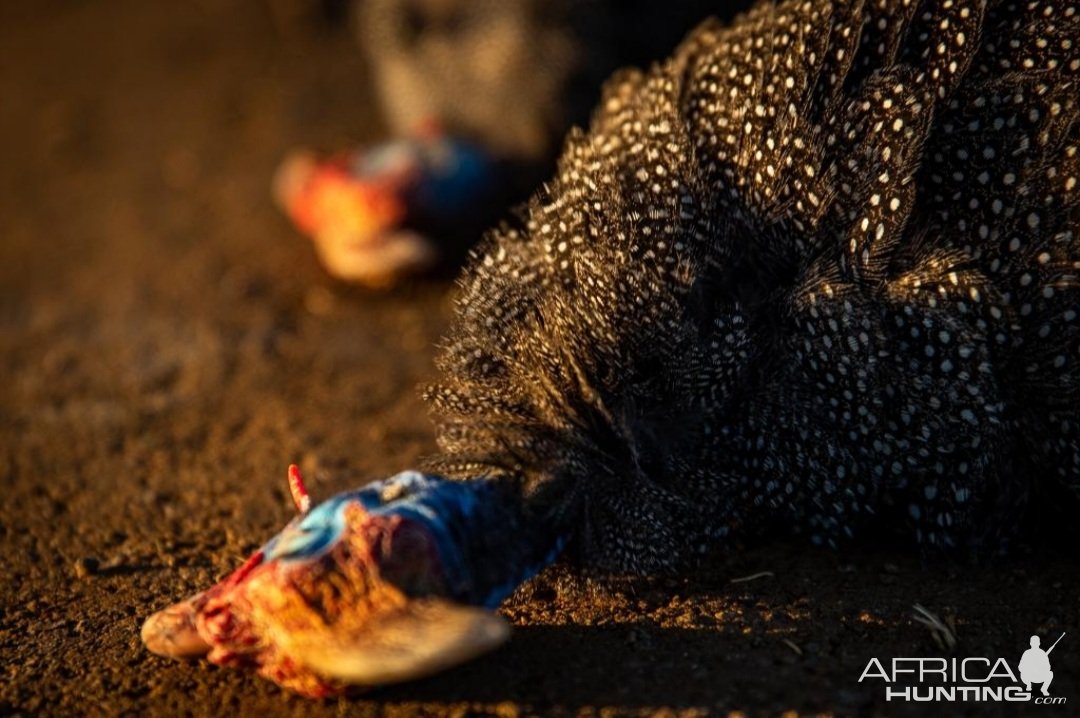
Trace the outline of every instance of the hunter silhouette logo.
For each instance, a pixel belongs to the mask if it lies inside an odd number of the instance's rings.
[[[935,702],[1030,702],[1042,705],[1066,704],[1066,697],[1050,696],[1049,689],[1054,677],[1049,655],[1066,634],[1062,633],[1048,649],[1042,650],[1040,636],[1030,636],[1030,647],[1021,655],[1016,672],[1005,658],[975,657],[896,657],[882,661],[875,657],[870,659],[859,678],[859,682],[875,679],[883,681],[886,701]],[[1041,684],[1041,695],[1035,695],[1032,684]]]
[[[1019,663],[1020,678],[1026,686],[1027,691],[1031,691],[1031,683],[1042,683],[1042,696],[1049,696],[1049,688],[1054,676],[1049,659],[1049,655],[1065,635],[1063,632],[1050,648],[1044,651],[1040,648],[1041,639],[1036,634],[1030,637],[1030,648],[1024,652]]]

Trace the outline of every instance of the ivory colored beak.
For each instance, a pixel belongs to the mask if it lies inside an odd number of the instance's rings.
[[[413,230],[386,230],[375,237],[360,240],[347,233],[323,232],[314,237],[317,253],[327,271],[339,279],[364,285],[377,289],[391,287],[402,279],[427,270],[437,263],[439,254],[431,241]]]
[[[200,637],[194,624],[195,609],[191,598],[173,605],[148,617],[142,626],[141,637],[148,650],[158,655],[176,659],[198,658],[208,653],[211,647]]]
[[[275,172],[272,182],[272,195],[279,208],[287,213],[292,199],[297,195],[314,172],[317,166],[317,160],[315,155],[308,151],[299,150],[291,153],[283,160]]]

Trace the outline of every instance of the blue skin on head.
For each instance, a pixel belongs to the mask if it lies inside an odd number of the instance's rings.
[[[372,516],[397,516],[424,527],[433,540],[450,597],[494,608],[522,582],[534,575],[557,555],[557,549],[542,565],[525,567],[494,587],[476,586],[474,571],[465,549],[467,537],[461,534],[465,531],[486,529],[475,521],[484,502],[493,499],[494,486],[486,480],[452,481],[414,471],[406,471],[358,490],[339,494],[323,502],[292,522],[280,533],[265,544],[262,550],[266,561],[276,560],[294,562],[314,560],[328,552],[341,538],[346,528],[345,508],[356,501]]]
[[[399,140],[382,145],[357,155],[350,169],[355,176],[377,178],[396,168],[419,166],[420,172],[416,182],[409,190],[409,204],[425,216],[447,221],[475,207],[492,187],[496,174],[494,162],[482,149],[466,142],[448,137],[442,137],[433,141]]]

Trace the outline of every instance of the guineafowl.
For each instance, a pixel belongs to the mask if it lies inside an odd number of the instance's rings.
[[[668,53],[673,45],[716,5],[706,0],[681,0],[677,3],[658,3],[653,0],[357,0],[355,17],[358,43],[368,63],[373,87],[383,119],[395,136],[404,137],[433,122],[451,134],[481,146],[497,158],[515,162],[519,176],[509,176],[504,179],[516,185],[534,176],[533,165],[547,172],[565,132],[573,124],[587,120],[600,84],[617,67],[648,61]],[[521,189],[529,193],[541,177]]]
[[[625,71],[609,81],[589,131],[570,133],[556,174],[515,221],[490,234],[463,275],[457,319],[439,354],[443,379],[429,390],[441,451],[425,468],[337,497],[309,511],[298,473],[293,482],[302,514],[226,582],[150,618],[143,635],[153,651],[248,666],[301,694],[318,695],[422,675],[489,649],[506,635],[492,608],[523,580],[560,554],[590,571],[650,574],[681,571],[743,536],[794,532],[838,549],[871,526],[891,528],[931,552],[980,552],[1000,546],[1035,492],[1080,490],[1080,177],[1078,92],[1080,28],[1077,6],[1063,1],[839,1],[762,3],[728,27],[705,21],[668,60],[647,72]]]

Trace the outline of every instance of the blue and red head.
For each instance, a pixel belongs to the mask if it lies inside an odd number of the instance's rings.
[[[142,637],[150,651],[170,657],[205,657],[219,665],[254,668],[259,674],[301,694],[315,697],[340,693],[350,686],[370,686],[415,678],[466,660],[499,645],[509,634],[505,621],[483,606],[495,606],[518,581],[492,587],[483,586],[474,562],[483,558],[470,554],[466,532],[484,529],[474,521],[494,495],[487,482],[454,482],[409,471],[357,491],[337,495],[312,509],[297,469],[290,467],[290,486],[300,514],[226,579],[206,591],[151,616],[143,626]]]

